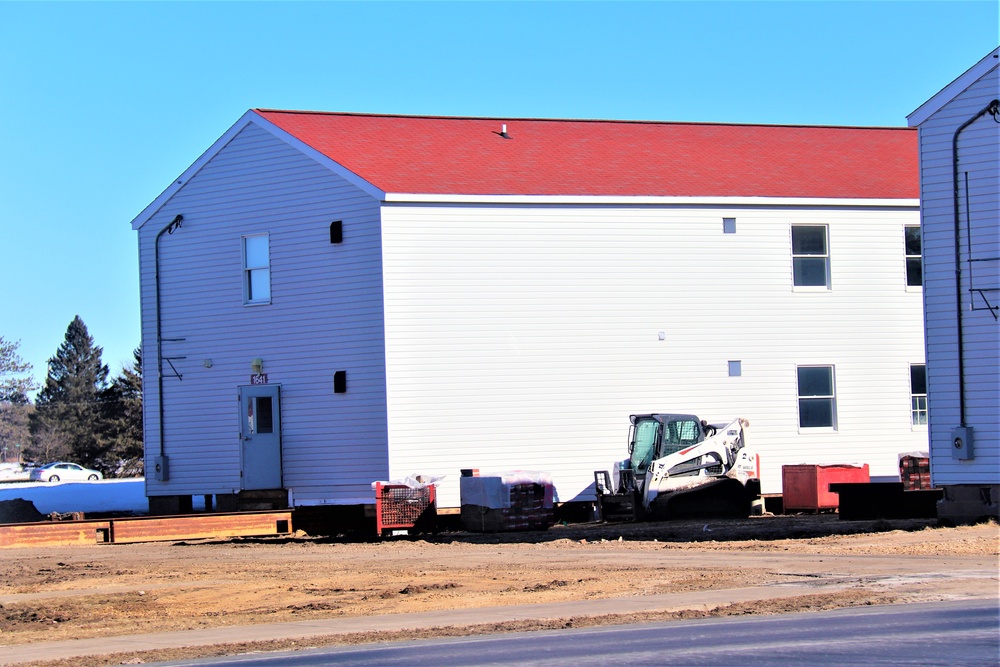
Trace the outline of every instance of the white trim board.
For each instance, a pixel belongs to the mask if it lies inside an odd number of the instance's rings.
[[[927,101],[907,116],[908,126],[913,127],[918,126],[966,89],[1000,64],[1000,47],[998,47],[972,67],[949,84]]]

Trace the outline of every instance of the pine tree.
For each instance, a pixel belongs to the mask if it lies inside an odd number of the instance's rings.
[[[113,379],[101,396],[103,411],[103,423],[104,437],[108,444],[106,474],[116,474],[124,478],[143,475],[143,456],[142,371],[142,352],[140,347],[133,351],[134,362],[131,368],[123,368],[121,374]]]
[[[37,389],[37,385],[30,376],[31,364],[23,361],[17,352],[20,343],[7,341],[0,335],[0,454],[2,461],[19,461],[23,450],[29,443],[28,419],[33,408],[28,398],[28,392]]]
[[[78,462],[86,466],[96,467],[102,464],[107,445],[102,436],[100,395],[106,387],[108,368],[101,361],[102,348],[96,345],[81,318],[77,315],[67,328],[64,340],[53,357],[48,360],[48,372],[43,389],[38,395],[30,421],[31,434],[36,438],[63,442],[68,447],[70,455]],[[36,450],[42,443],[36,442]]]
[[[23,361],[17,353],[20,342],[9,342],[0,335],[0,401],[21,404],[28,403],[27,393],[37,388],[30,375],[26,375],[32,368],[31,364]]]

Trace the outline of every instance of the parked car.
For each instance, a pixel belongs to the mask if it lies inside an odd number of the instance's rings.
[[[35,481],[57,482],[62,481],[94,481],[102,479],[103,475],[99,471],[85,468],[77,464],[68,462],[53,462],[30,470],[30,480]]]

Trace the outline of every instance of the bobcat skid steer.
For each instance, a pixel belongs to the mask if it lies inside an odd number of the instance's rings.
[[[690,414],[646,414],[630,416],[629,459],[615,463],[612,475],[605,471],[595,471],[598,513],[601,520],[713,517],[747,517],[751,512],[753,503],[760,498],[759,457],[746,443],[749,422],[739,417],[726,424],[711,425]]]

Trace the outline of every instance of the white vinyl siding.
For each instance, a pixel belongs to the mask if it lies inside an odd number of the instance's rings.
[[[183,380],[172,377],[170,367],[164,363],[165,454],[169,457],[170,480],[165,483],[147,477],[148,495],[231,493],[240,489],[240,455],[237,402],[238,386],[249,384],[252,359],[261,358],[270,383],[281,385],[282,463],[284,484],[296,504],[371,501],[370,481],[387,475],[380,241],[378,202],[296,150],[251,124],[247,126],[166,202],[140,230],[147,469],[158,452],[153,238],[179,212],[185,217],[183,226],[159,242],[164,357],[171,357]],[[241,238],[266,234],[269,241],[269,273],[273,302],[266,308],[244,308]],[[349,392],[334,395],[333,376],[338,370],[350,371]],[[330,223],[343,220],[345,243],[330,244]]]
[[[997,221],[1000,217],[1000,139],[1000,127],[988,113],[962,131],[958,143],[960,258],[956,268],[952,144],[956,130],[998,97],[1000,85],[996,59],[990,58],[979,79],[963,84],[955,97],[930,114],[919,125],[920,144],[924,294],[927,344],[926,363],[932,472],[934,485],[1000,484],[1000,325],[985,305],[984,297],[995,306],[1000,300],[1000,234]],[[974,460],[952,459],[952,429],[960,426],[958,379],[958,306],[962,309],[965,368],[966,425],[974,430]],[[955,268],[961,270],[961,306],[956,305]],[[984,288],[982,294],[970,290]]]
[[[920,295],[900,292],[900,227],[918,222],[917,208],[742,209],[732,210],[645,206],[397,206],[383,207],[387,374],[391,475],[443,474],[442,506],[457,505],[459,468],[539,470],[553,474],[560,501],[591,498],[594,472],[627,457],[628,414],[667,411],[692,413],[715,423],[740,416],[751,420],[751,439],[760,449],[764,492],[779,492],[782,464],[868,462],[874,476],[897,476],[897,453],[926,447],[924,436],[910,429],[908,363],[923,359]],[[827,226],[831,245],[851,260],[830,265],[834,291],[789,292],[790,227],[792,223]],[[799,430],[795,366],[819,363],[837,366],[838,431]],[[739,217],[739,234],[720,234],[719,217]],[[741,360],[741,378],[730,378],[728,360]]]

